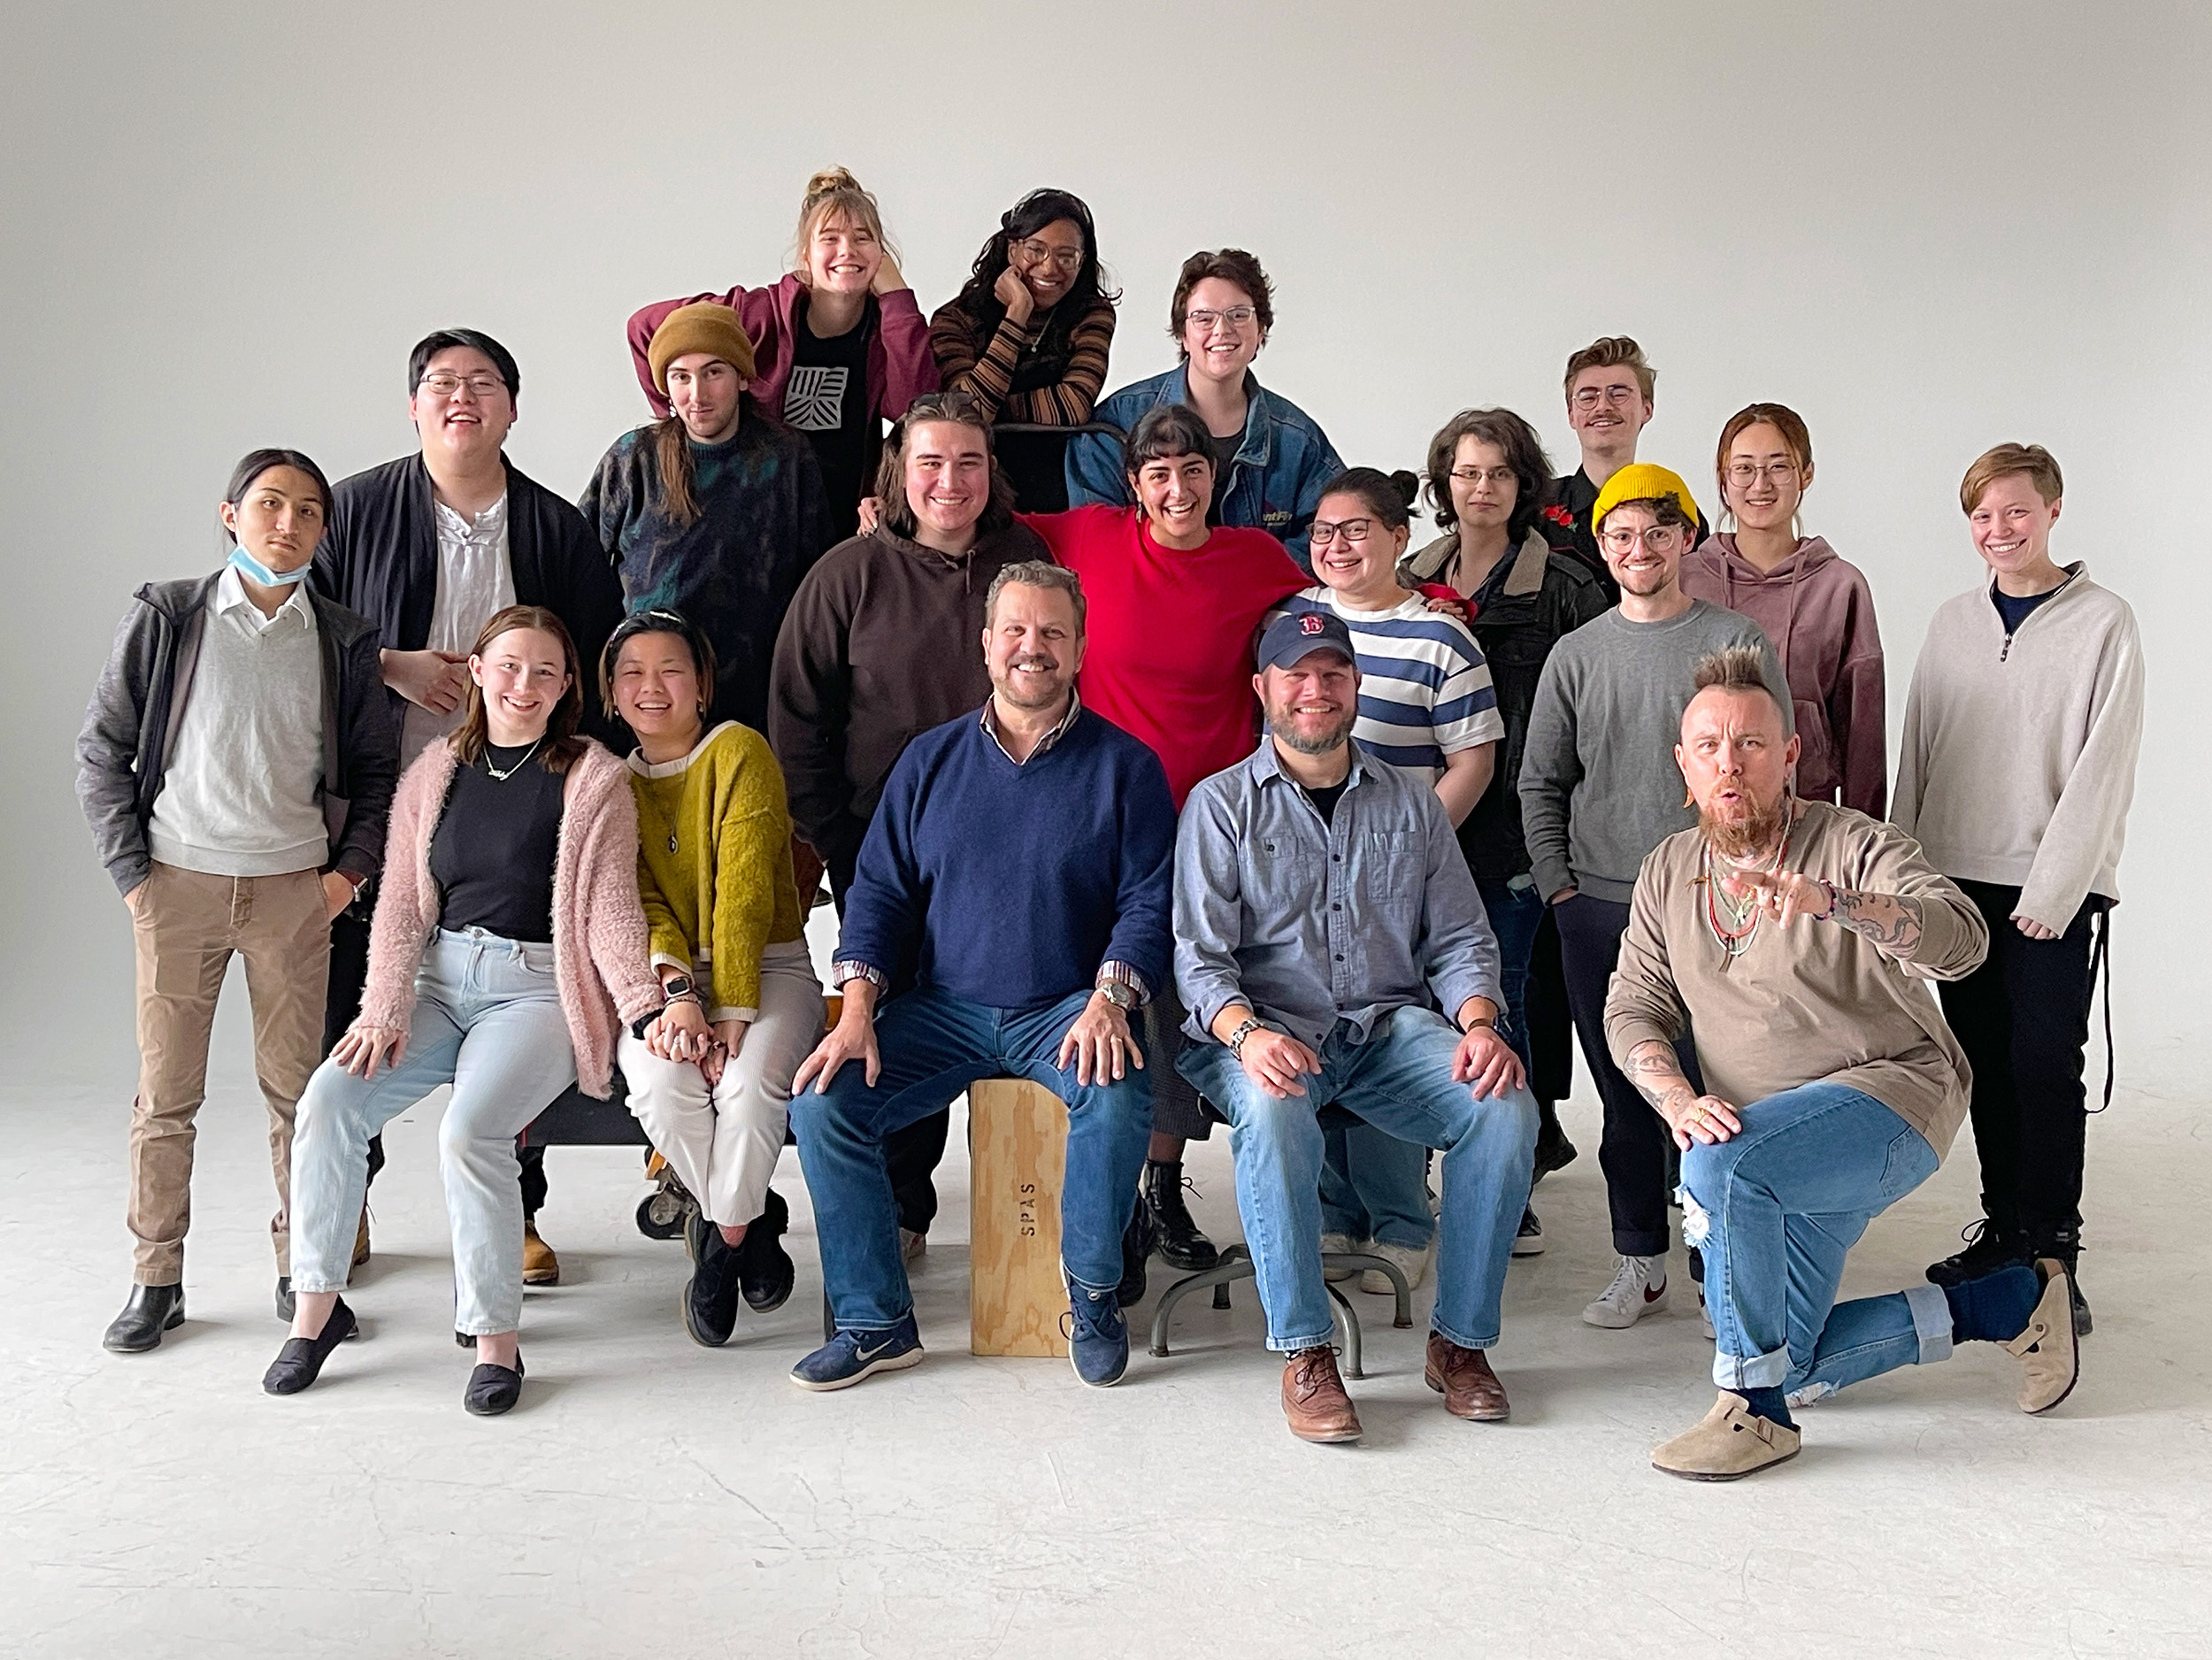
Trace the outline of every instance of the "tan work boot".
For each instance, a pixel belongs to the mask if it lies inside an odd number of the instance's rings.
[[[534,1218],[525,1220],[523,1247],[523,1283],[526,1286],[555,1286],[560,1282],[560,1265],[556,1251],[540,1237]]]
[[[1432,1329],[1427,1340],[1424,1377],[1429,1387],[1444,1395],[1447,1410],[1454,1417],[1474,1421],[1505,1421],[1510,1414],[1507,1395],[1482,1350],[1462,1348]]]
[[[1330,1443],[1356,1441],[1363,1433],[1362,1426],[1340,1376],[1333,1348],[1320,1346],[1297,1352],[1288,1358],[1283,1376],[1282,1402],[1289,1429],[1296,1438],[1311,1442]]]
[[[369,1215],[365,1203],[361,1213],[349,1267],[357,1269],[371,1261],[372,1251]]]
[[[2046,1257],[2035,1264],[2046,1281],[2043,1294],[2023,1332],[2004,1348],[2023,1364],[2024,1375],[2016,1403],[2022,1411],[2038,1415],[2055,1408],[2069,1395],[2078,1377],[2078,1349],[2071,1311],[2070,1277],[2062,1262]]]
[[[1744,1396],[1723,1390],[1710,1411],[1697,1426],[1654,1449],[1653,1468],[1684,1479],[1704,1481],[1733,1480],[1796,1456],[1801,1448],[1801,1433],[1752,1413]]]

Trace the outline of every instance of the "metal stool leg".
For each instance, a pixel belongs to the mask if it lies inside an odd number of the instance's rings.
[[[1356,1379],[1363,1378],[1361,1329],[1357,1313],[1350,1303],[1334,1285],[1325,1282],[1325,1287],[1334,1306],[1345,1334],[1344,1352],[1348,1362],[1348,1376]]]
[[[1256,1268],[1242,1255],[1233,1260],[1225,1250],[1214,1268],[1187,1276],[1162,1291],[1152,1322],[1150,1352],[1155,1356],[1169,1356],[1168,1332],[1174,1307],[1188,1294],[1203,1288],[1213,1287],[1217,1300],[1225,1295],[1226,1286],[1235,1280],[1253,1278]]]

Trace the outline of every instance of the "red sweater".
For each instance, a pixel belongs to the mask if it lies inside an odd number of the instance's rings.
[[[1256,528],[1218,527],[1202,548],[1187,552],[1161,548],[1153,539],[1140,509],[1089,504],[1064,513],[1019,516],[1046,541],[1056,562],[1080,576],[1087,604],[1087,647],[1079,689],[1086,705],[1149,745],[1164,765],[1178,811],[1197,782],[1248,757],[1257,741],[1258,708],[1251,688],[1256,635],[1269,611],[1310,583],[1274,537]]]

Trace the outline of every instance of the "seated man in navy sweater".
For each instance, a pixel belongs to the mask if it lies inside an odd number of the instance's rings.
[[[1070,1109],[1062,1210],[1063,1264],[1071,1302],[1071,1361],[1084,1382],[1104,1387],[1123,1376],[1129,1344],[1116,1292],[1150,1129],[1150,1088],[1138,1075],[1145,1062],[1129,1018],[1170,973],[1175,811],[1161,763],[1143,742],[1081,706],[1073,688],[1083,657],[1085,604],[1079,578],[1056,565],[1027,561],[1005,566],[987,590],[982,642],[994,694],[983,708],[917,737],[894,766],[866,835],[846,899],[833,979],[845,995],[841,1020],[795,1074],[790,1114],[813,1204],[836,1334],[792,1372],[801,1387],[832,1391],[922,1359],[885,1155],[886,1138],[949,1103],[976,1080],[1024,1077],[1055,1091]]]

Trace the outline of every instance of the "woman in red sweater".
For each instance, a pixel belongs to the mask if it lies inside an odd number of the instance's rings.
[[[1279,541],[1261,529],[1209,526],[1214,480],[1213,445],[1202,419],[1184,403],[1160,403],[1143,415],[1125,441],[1125,472],[1137,507],[1091,505],[1056,514],[1020,516],[1045,539],[1056,560],[1081,577],[1088,611],[1087,651],[1078,691],[1087,707],[1147,742],[1163,762],[1178,811],[1196,783],[1247,758],[1257,740],[1259,714],[1252,687],[1254,640],[1267,613],[1308,581]],[[1155,988],[1145,1012],[1155,1117],[1139,1224],[1156,1231],[1160,1256],[1174,1268],[1191,1272],[1212,1266],[1217,1255],[1183,1203],[1183,1143],[1210,1134],[1195,1092],[1175,1068],[1184,1015],[1171,984]]]

